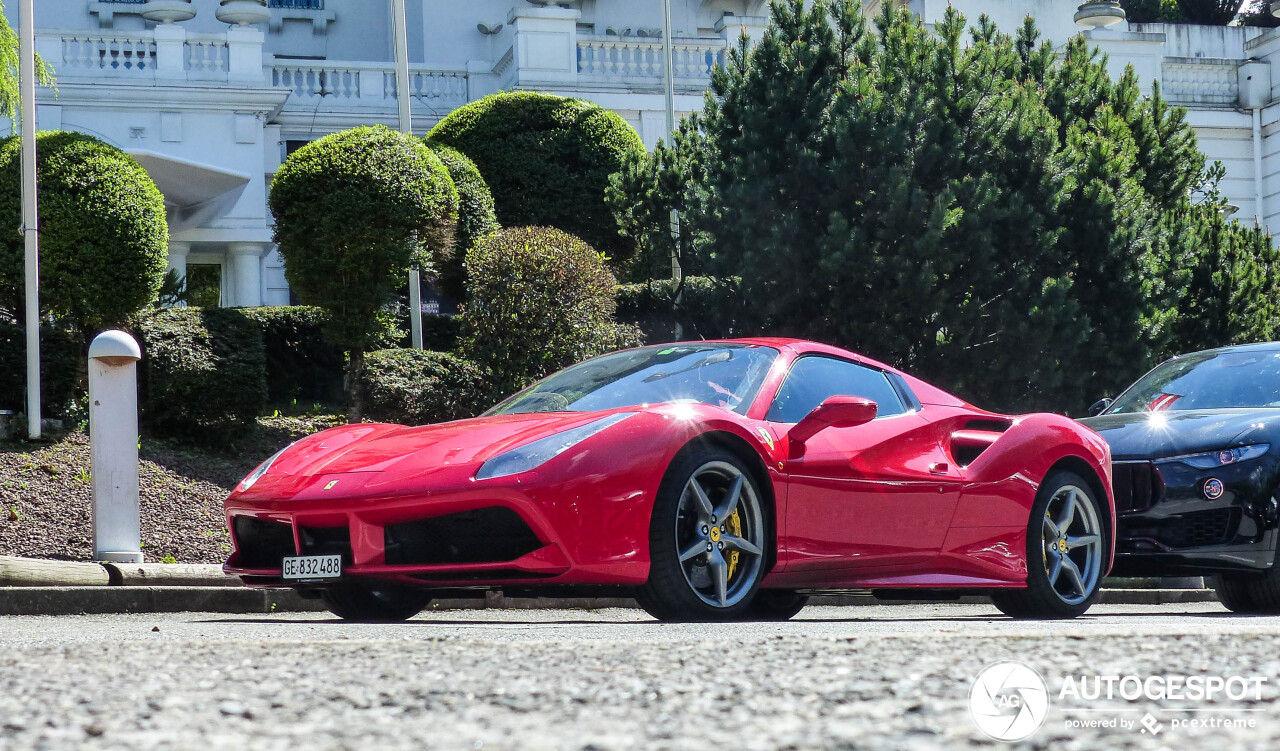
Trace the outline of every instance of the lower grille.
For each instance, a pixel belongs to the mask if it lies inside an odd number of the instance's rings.
[[[1228,543],[1234,528],[1233,522],[1238,523],[1235,518],[1234,509],[1214,509],[1184,514],[1171,521],[1159,533],[1160,540],[1172,548],[1186,548]]]
[[[1117,513],[1128,513],[1144,511],[1162,499],[1165,491],[1165,483],[1159,470],[1152,462],[1141,461],[1137,462],[1113,462],[1113,489]]]
[[[299,527],[299,536],[303,555],[340,555],[344,566],[352,566],[353,560],[349,526],[339,527]]]
[[[544,546],[518,513],[504,507],[491,507],[386,526],[384,530],[385,560],[388,565],[415,565],[484,563],[512,561]]]
[[[296,555],[292,526],[288,523],[263,520],[245,516],[238,516],[233,518],[232,530],[241,565],[247,568],[279,568],[284,557]]]

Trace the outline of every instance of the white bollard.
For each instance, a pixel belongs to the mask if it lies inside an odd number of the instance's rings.
[[[139,345],[129,334],[118,330],[107,330],[95,337],[89,349],[89,418],[92,461],[94,560],[140,564],[144,560],[140,548],[138,454],[138,401],[136,363],[141,357]]]

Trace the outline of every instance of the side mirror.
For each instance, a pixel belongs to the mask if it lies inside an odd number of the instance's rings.
[[[1096,402],[1089,408],[1088,413],[1089,416],[1097,416],[1107,409],[1113,403],[1113,399],[1108,397],[1101,399]]]
[[[797,423],[788,433],[789,439],[793,445],[802,444],[820,431],[830,427],[842,428],[859,426],[875,419],[878,412],[877,404],[873,401],[857,396],[836,395],[828,398]]]

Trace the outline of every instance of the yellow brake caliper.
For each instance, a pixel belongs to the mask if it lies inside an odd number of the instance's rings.
[[[739,512],[736,508],[733,513],[725,520],[727,532],[737,537],[741,537],[742,533],[742,527]],[[728,560],[729,566],[727,580],[732,580],[738,563],[740,552],[735,550],[729,552]]]

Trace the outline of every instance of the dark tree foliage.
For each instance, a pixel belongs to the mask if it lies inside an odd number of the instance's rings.
[[[448,170],[437,156],[419,140],[379,125],[342,131],[309,144],[291,154],[273,180],[269,203],[275,219],[274,237],[286,267],[286,277],[302,303],[322,308],[327,312],[326,329],[332,339],[350,351],[347,382],[349,420],[360,421],[359,391],[354,375],[360,371],[364,350],[376,345],[384,330],[388,304],[407,283],[407,273],[414,264],[426,268],[433,253],[445,254],[453,241],[458,212],[458,196]]]
[[[53,313],[78,327],[87,342],[102,329],[120,325],[156,300],[165,274],[168,249],[168,232],[163,196],[145,170],[128,154],[91,136],[73,132],[49,131],[37,134],[38,211],[40,235],[40,304],[43,313]],[[0,306],[21,319],[24,270],[24,243],[22,235],[15,231],[0,234]],[[0,215],[5,226],[16,228],[21,225],[21,187],[20,138],[12,137],[0,143]]]
[[[742,43],[715,74],[704,111],[678,133],[673,146],[631,163],[615,181],[611,200],[622,222],[647,250],[670,253],[664,212],[676,205],[696,234],[682,250],[714,275],[740,278],[743,306],[738,320],[746,329],[832,341],[914,371],[970,399],[997,408],[1075,410],[1132,379],[1155,358],[1188,345],[1194,327],[1179,307],[1191,294],[1190,276],[1201,272],[1224,301],[1223,324],[1237,340],[1269,314],[1229,291],[1244,278],[1270,282],[1269,237],[1223,221],[1220,233],[1210,231],[1217,209],[1207,205],[1214,181],[1181,110],[1154,94],[1143,98],[1132,70],[1113,82],[1102,57],[1079,36],[1059,50],[1040,40],[1030,19],[1013,36],[998,31],[984,16],[971,27],[952,9],[931,32],[906,11],[885,11],[872,34],[855,2],[774,2],[771,26],[755,47]],[[1208,223],[1200,235],[1212,249],[1191,240],[1190,220]],[[695,187],[679,178],[699,175]]]
[[[505,92],[488,96],[452,111],[429,132],[428,139],[456,148],[475,163],[491,191],[502,226],[552,226],[576,235],[609,256],[614,269],[624,268],[634,253],[634,243],[619,233],[619,226],[604,201],[610,176],[621,168],[627,159],[645,151],[638,134],[616,113],[586,101],[533,92]]]
[[[432,271],[440,290],[457,302],[464,301],[466,288],[465,255],[479,238],[500,228],[496,217],[493,196],[474,163],[460,152],[450,147],[428,141],[428,145],[448,170],[457,191],[459,200],[457,228],[453,243],[433,248]]]

